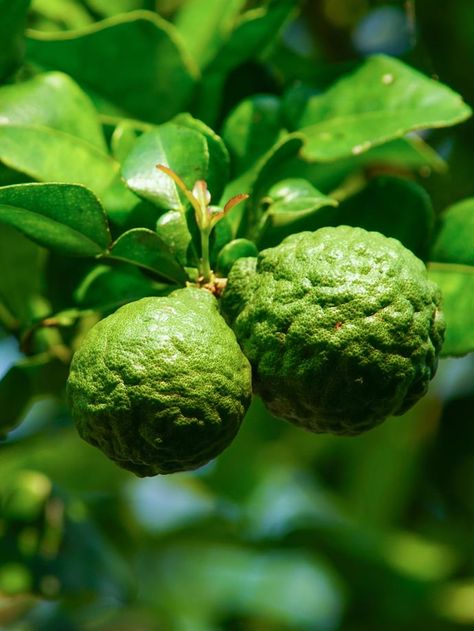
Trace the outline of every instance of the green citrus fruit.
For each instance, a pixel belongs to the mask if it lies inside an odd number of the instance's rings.
[[[147,476],[197,468],[218,455],[235,437],[251,399],[251,369],[236,340],[235,336],[219,313],[216,298],[205,290],[187,288],[178,290],[165,298],[145,298],[128,304],[95,325],[88,333],[73,359],[68,384],[68,396],[79,433],[88,442],[98,447],[120,466],[140,476]]]
[[[254,387],[272,413],[317,433],[356,434],[373,427],[390,415],[403,413],[424,394],[435,372],[445,327],[440,308],[440,291],[428,278],[423,262],[396,240],[358,228],[341,226],[296,234],[285,239],[279,246],[262,251],[256,259],[239,259],[231,270],[221,302],[222,311],[235,331],[239,343],[252,364]]]

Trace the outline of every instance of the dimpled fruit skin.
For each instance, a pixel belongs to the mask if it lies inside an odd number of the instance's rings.
[[[439,289],[428,279],[424,264],[398,241],[360,228],[339,226],[291,235],[278,246],[262,251],[256,260],[240,259],[232,267],[221,302],[221,309],[236,333],[237,339],[252,364],[254,389],[260,395],[271,412],[311,431],[353,435],[369,429],[393,414],[401,414],[412,406],[426,391],[436,369],[438,354],[442,345],[445,326],[441,311]],[[245,278],[245,289],[234,286]]]
[[[232,332],[218,311],[217,301],[208,291],[191,288],[177,290],[165,298],[145,298],[128,304],[95,325],[88,333],[73,359],[68,384],[68,398],[79,433],[86,441],[99,448],[120,466],[140,476],[148,476],[197,468],[218,455],[234,439],[251,400],[251,369]]]

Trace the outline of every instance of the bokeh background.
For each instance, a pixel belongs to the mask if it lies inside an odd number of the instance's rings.
[[[392,419],[364,436],[349,438],[310,435],[268,415],[259,401],[255,401],[235,442],[222,456],[197,472],[141,480],[111,464],[101,453],[79,440],[61,396],[38,400],[30,405],[14,400],[25,420],[0,447],[0,628],[17,631],[156,631],[400,631],[455,631],[474,628],[474,355],[442,361],[428,396],[405,416]],[[281,77],[317,80],[321,88],[355,60],[379,51],[396,56],[456,89],[472,105],[474,101],[474,7],[473,0],[397,2],[358,0],[314,0],[285,28],[271,54],[235,69],[226,89],[222,117],[246,94],[275,91]],[[424,173],[422,181],[439,213],[452,202],[474,194],[474,124],[470,121],[461,128],[431,132],[428,141],[450,165],[448,173]],[[172,20],[182,1],[33,0],[28,25],[40,30],[69,30],[120,12],[146,7]],[[0,330],[0,377],[21,357],[16,340]],[[8,229],[1,227],[0,267],[7,264]]]

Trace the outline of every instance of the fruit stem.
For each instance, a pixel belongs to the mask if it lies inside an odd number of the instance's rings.
[[[200,228],[201,246],[201,255],[199,268],[200,275],[202,282],[207,283],[211,282],[212,276],[212,272],[210,264],[210,250],[209,246],[210,232],[210,227]]]

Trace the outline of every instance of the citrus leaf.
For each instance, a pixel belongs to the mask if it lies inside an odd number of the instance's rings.
[[[455,204],[449,208],[441,215],[440,222],[440,227],[431,252],[431,259],[435,261],[468,265],[474,266],[474,198],[469,198]]]
[[[474,312],[474,267],[442,263],[429,263],[429,277],[438,284],[442,292],[443,301],[442,306],[447,325],[444,345],[441,352],[441,356],[461,356],[474,351],[474,329],[472,325],[472,316]]]
[[[257,95],[241,101],[226,119],[223,129],[223,137],[232,156],[234,173],[238,175],[246,170],[277,143],[282,133],[282,125],[280,117],[280,100],[272,95]]]
[[[249,257],[256,257],[258,254],[258,250],[254,242],[244,239],[235,239],[226,244],[220,251],[217,260],[217,271],[224,276],[227,276],[232,266],[238,258]]]
[[[380,232],[386,236],[396,238],[419,257],[426,259],[433,232],[435,220],[435,216],[430,197],[424,189],[414,182],[403,178],[388,176],[371,179],[364,189],[341,203],[331,219],[331,225],[341,224],[361,227],[367,230]]]
[[[0,188],[0,222],[11,225],[39,244],[65,254],[79,256],[96,256],[106,250],[111,241],[106,216],[100,203],[91,191],[79,185],[65,184],[49,184],[29,183]]]
[[[416,129],[445,127],[461,122],[470,116],[471,110],[454,91],[440,83],[430,79],[396,59],[382,55],[377,55],[367,59],[355,72],[339,80],[324,93],[310,98],[298,122],[298,127],[304,134],[307,140],[303,153],[310,159],[325,162],[339,159],[351,155],[358,155],[381,143],[404,136],[408,132]]]
[[[206,180],[208,170],[209,156],[205,137],[201,133],[173,123],[168,123],[146,133],[139,138],[123,164],[123,176],[129,188],[139,195],[151,201],[164,210],[183,210],[184,206],[177,185],[169,176],[156,168],[156,164],[162,164],[168,167],[181,177],[190,191],[198,179]]]
[[[159,237],[166,245],[169,250],[181,265],[185,266],[197,264],[197,256],[193,242],[193,238],[190,231],[189,226],[190,222],[186,220],[186,214],[180,211],[169,211],[161,216],[158,221],[156,227],[156,232]]]
[[[106,152],[106,145],[102,130],[97,113],[89,98],[69,76],[59,72],[51,72],[39,75],[27,81],[11,85],[7,85],[0,88],[0,124],[44,126],[68,133],[90,143],[100,150]]]
[[[21,124],[0,124],[0,160],[9,167],[26,174],[35,180],[82,184],[100,196],[107,190],[118,177],[119,165],[111,158],[88,142],[59,130],[40,126]]]
[[[0,40],[1,44],[0,51],[0,80],[9,75],[15,68],[23,55],[23,44],[22,37],[26,22],[26,16],[30,4],[30,0],[16,0],[13,2],[10,0],[0,0]]]
[[[128,262],[152,272],[167,280],[180,284],[184,284],[186,280],[186,276],[185,272],[156,233],[150,230],[143,228],[135,228],[124,233],[115,241],[110,250],[110,258],[117,259]]]
[[[215,203],[219,201],[229,178],[230,158],[228,150],[221,137],[216,134],[211,128],[201,121],[195,118],[188,113],[183,113],[174,118],[173,122],[185,127],[196,130],[206,138],[209,160],[206,179],[209,191]]]
[[[112,111],[158,123],[166,120],[186,108],[195,85],[197,74],[194,64],[184,49],[174,27],[154,13],[145,11],[136,11],[107,19],[77,31],[59,32],[48,32],[30,31],[28,41],[28,58],[43,67],[59,69],[69,74],[93,96],[100,109],[106,113]]]

